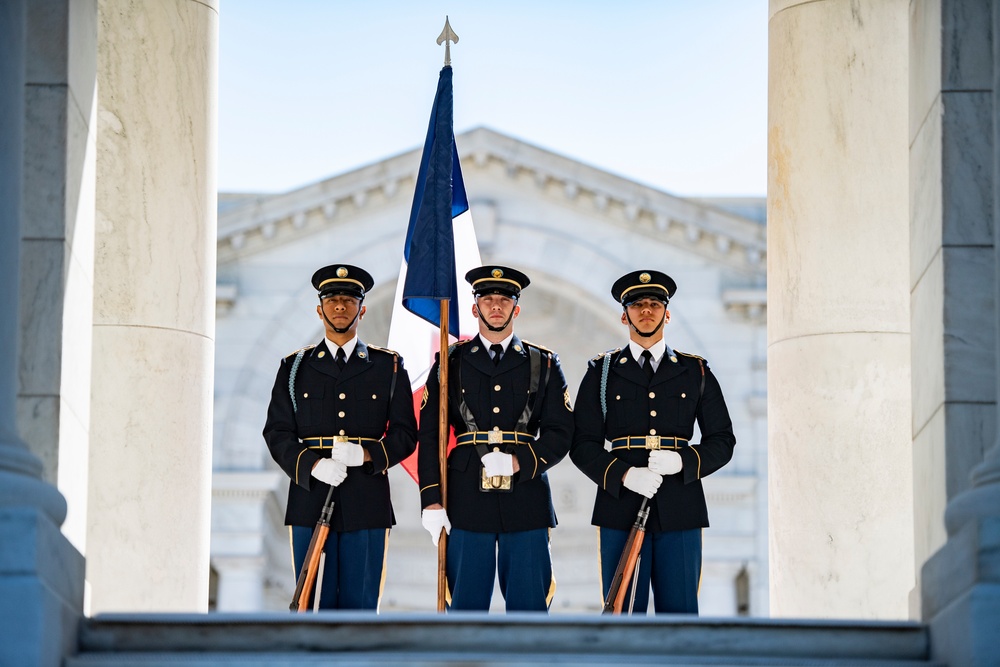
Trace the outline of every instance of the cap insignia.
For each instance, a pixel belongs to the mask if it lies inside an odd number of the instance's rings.
[[[339,267],[336,272],[336,275],[341,278],[345,278],[348,274],[348,270],[344,267]]]
[[[650,274],[645,272],[641,274],[640,274],[639,278],[640,282],[644,284],[650,282],[651,278]]]
[[[504,275],[502,270],[497,268],[493,269],[492,274],[491,274],[493,278],[500,278]]]

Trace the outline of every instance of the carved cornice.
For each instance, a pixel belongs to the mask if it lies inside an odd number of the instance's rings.
[[[743,271],[763,273],[766,262],[766,235],[764,225],[699,201],[677,197],[556,154],[486,128],[478,128],[459,135],[457,141],[465,172],[487,169],[540,190],[545,197],[556,197],[566,205],[599,213],[611,223],[633,232],[652,234]],[[413,150],[384,160],[283,194],[248,196],[242,204],[232,202],[219,216],[218,260],[222,262],[265,249],[270,243],[350,221],[367,208],[410,203],[396,201],[399,194],[412,192],[419,163],[419,150]]]

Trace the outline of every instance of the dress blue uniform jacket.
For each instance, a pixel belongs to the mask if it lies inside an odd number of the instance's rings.
[[[468,430],[459,412],[459,402],[463,396],[479,430],[513,431],[527,403],[531,378],[528,345],[541,351],[543,378],[547,369],[547,382],[540,387],[528,430],[534,436],[530,444],[503,448],[517,457],[521,469],[513,475],[511,493],[480,491],[482,463],[474,445],[456,446],[448,456],[447,511],[452,526],[461,530],[495,533],[529,530],[556,526],[556,518],[546,471],[568,454],[573,432],[573,418],[566,381],[555,353],[522,341],[515,334],[498,364],[494,365],[488,350],[478,337],[456,344],[449,356],[449,421],[458,436]],[[420,413],[418,468],[422,508],[441,501],[438,448],[439,358],[429,372]]]
[[[677,450],[684,462],[681,473],[664,477],[662,484],[650,504],[651,510],[646,526],[650,532],[701,528],[710,525],[701,479],[719,469],[731,459],[736,441],[730,418],[720,386],[704,359],[676,352],[676,363],[665,353],[652,379],[648,380],[627,347],[605,353],[591,360],[581,384],[575,410],[575,431],[571,459],[598,487],[592,519],[593,525],[628,531],[635,521],[643,496],[626,489],[621,481],[629,468],[648,466],[649,451],[644,449],[605,450],[605,442],[624,436],[674,436],[690,441],[696,420],[702,435],[700,443],[682,442]],[[601,377],[605,355],[611,355],[606,392],[607,417],[602,417],[601,396]]]
[[[312,467],[321,458],[330,458],[330,441],[319,449],[317,441],[302,441],[311,437],[342,435],[372,439],[361,443],[372,459],[361,466],[349,467],[346,480],[334,490],[333,499],[335,503],[330,529],[338,532],[391,527],[395,522],[386,470],[414,452],[416,439],[416,423],[409,380],[401,357],[394,352],[367,345],[359,339],[343,370],[339,369],[325,341],[306,350],[298,367],[294,383],[297,411],[290,397],[289,380],[296,353],[284,357],[277,372],[263,434],[272,457],[290,478],[285,524],[312,527],[318,520],[329,486],[311,476]],[[390,405],[390,389],[394,381],[395,389]]]

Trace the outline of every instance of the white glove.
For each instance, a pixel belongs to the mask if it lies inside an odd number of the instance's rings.
[[[500,452],[490,452],[482,456],[482,461],[487,476],[509,476],[513,474],[513,455]]]
[[[342,463],[348,467],[352,467],[361,466],[364,462],[364,448],[358,444],[347,442],[338,442],[334,444],[331,454],[331,459]]]
[[[347,475],[347,471],[346,467],[343,463],[329,459],[321,459],[311,471],[312,476],[321,481],[335,487],[341,484],[345,479]]]
[[[645,467],[631,467],[622,481],[625,487],[647,498],[652,498],[662,483],[662,476]]]
[[[430,534],[434,546],[438,546],[441,530],[443,527],[447,533],[450,534],[451,525],[447,513],[445,509],[424,509],[422,513],[421,522],[423,526]]]
[[[648,466],[649,470],[660,475],[672,475],[680,472],[683,467],[683,461],[678,452],[671,450],[654,450],[649,453]]]

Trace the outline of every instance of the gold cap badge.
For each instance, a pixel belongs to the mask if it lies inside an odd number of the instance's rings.
[[[491,274],[493,278],[501,278],[503,275],[503,271],[500,269],[497,268],[493,269],[492,274]]]
[[[640,282],[644,284],[650,282],[651,278],[650,274],[643,272],[639,277]]]
[[[336,275],[341,278],[345,278],[348,274],[348,270],[344,267],[339,267],[336,272]]]

